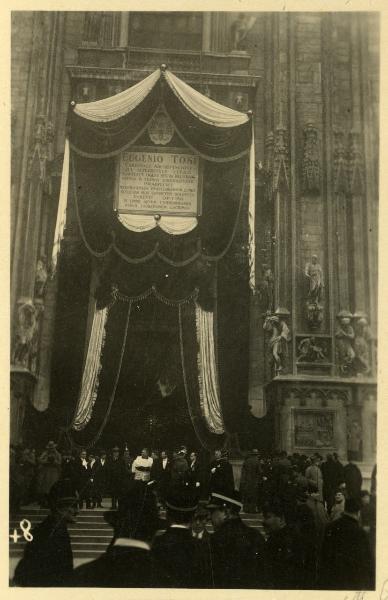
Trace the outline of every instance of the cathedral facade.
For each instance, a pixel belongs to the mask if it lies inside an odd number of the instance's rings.
[[[63,12],[34,12],[13,12],[12,20],[11,291],[11,443],[37,443],[38,435],[56,436],[68,422],[77,398],[90,328],[90,302],[97,282],[78,227],[75,208],[70,202],[59,267],[53,275],[50,264],[58,204],[69,104],[109,98],[134,85],[163,64],[185,82],[209,98],[241,112],[253,111],[256,156],[255,289],[250,291],[247,280],[248,232],[244,219],[238,224],[232,245],[219,274],[219,344],[228,358],[220,368],[220,377],[226,378],[229,397],[225,400],[224,411],[229,446],[237,452],[251,446],[310,454],[333,452],[372,466],[376,456],[376,397],[378,200],[379,158],[379,16],[371,13]]]

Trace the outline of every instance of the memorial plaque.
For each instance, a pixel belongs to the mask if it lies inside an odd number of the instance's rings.
[[[156,152],[147,148],[121,152],[118,164],[116,199],[116,209],[123,213],[187,216],[196,216],[201,214],[202,174],[202,164],[199,156],[176,149]]]
[[[313,449],[322,448],[331,448],[335,446],[334,439],[334,412],[329,410],[328,411],[306,410],[294,410],[294,426],[295,446],[299,448],[309,448]]]

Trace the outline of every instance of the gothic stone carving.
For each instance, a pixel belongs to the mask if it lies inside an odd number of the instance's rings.
[[[338,326],[335,334],[336,340],[336,344],[337,358],[340,371],[343,375],[352,375],[354,372],[354,365],[355,353],[353,347],[355,336],[354,330],[351,324],[352,319],[352,315],[349,311],[342,310],[337,314]]]
[[[334,163],[333,175],[334,187],[334,191],[339,194],[341,193],[348,194],[348,169],[347,160],[344,137],[344,132],[341,130],[335,130],[333,135],[334,141],[334,149],[333,153]]]
[[[274,294],[274,277],[271,269],[267,265],[263,265],[263,274],[261,282],[259,283],[258,290],[259,296],[262,304],[262,308],[264,312],[271,314],[273,310]]]
[[[361,195],[364,191],[364,160],[360,133],[356,131],[350,131],[346,144],[345,135],[342,130],[335,130],[333,134],[334,146],[334,151],[333,155],[334,161],[333,169],[334,191],[337,193],[343,193],[347,195]]]
[[[283,373],[287,369],[288,355],[288,345],[291,340],[291,333],[285,319],[290,313],[284,309],[279,309],[273,314],[267,314],[262,328],[269,334],[268,344],[268,348],[271,354],[271,359],[276,375]]]
[[[298,351],[297,362],[311,362],[309,363],[322,362],[328,360],[327,353],[327,349],[326,345],[322,340],[318,340],[313,336],[301,339],[301,340],[298,344]]]
[[[334,411],[330,410],[307,410],[299,409],[294,411],[294,442],[296,447],[303,448],[331,448],[335,446],[334,431]]]
[[[364,174],[363,163],[364,165],[360,133],[352,130],[349,135],[349,162],[348,166],[349,178],[349,191],[351,195],[359,195],[363,193],[364,187]]]
[[[273,166],[271,170],[273,173],[273,191],[277,191],[282,181],[289,190],[289,155],[287,131],[283,125],[279,125],[276,131],[274,141],[273,162]]]
[[[316,194],[320,192],[321,180],[320,157],[318,130],[313,124],[309,123],[304,129],[304,150],[302,168],[302,185],[304,193],[311,193]]]
[[[39,299],[43,299],[45,291],[48,275],[46,261],[46,259],[43,255],[37,262],[35,281],[35,285],[34,292],[35,298]]]
[[[369,375],[371,371],[371,352],[372,336],[366,315],[362,313],[354,314],[355,323],[354,324],[355,331],[354,348],[355,356],[354,365],[357,372],[365,375]]]
[[[13,364],[24,368],[35,374],[37,370],[37,360],[39,332],[40,318],[42,310],[42,306],[38,304],[34,305],[31,300],[19,305],[18,314],[18,324],[12,360]]]
[[[256,21],[256,17],[248,14],[243,13],[239,13],[237,19],[232,23],[231,30],[232,50],[236,51],[245,51],[247,48],[247,36],[250,31],[254,25]]]
[[[336,345],[337,361],[340,373],[347,376],[371,375],[371,359],[373,338],[368,323],[367,316],[363,313],[357,313],[353,316],[350,312],[343,310],[337,314],[338,324],[336,334]]]
[[[318,260],[318,256],[313,254],[310,262],[306,263],[304,271],[306,278],[308,278],[308,288],[306,304],[306,316],[309,327],[313,330],[318,330],[323,320],[323,305],[322,303],[324,295],[324,281],[323,270]]]
[[[46,175],[46,163],[53,158],[53,151],[54,131],[53,124],[43,115],[37,115],[34,126],[34,133],[28,160],[28,176],[31,177],[36,173],[36,165],[37,167],[37,174],[40,180],[44,182]]]

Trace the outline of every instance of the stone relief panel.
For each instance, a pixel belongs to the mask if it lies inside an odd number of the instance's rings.
[[[294,418],[294,441],[295,447],[300,448],[314,449],[318,448],[327,449],[335,446],[334,431],[334,423],[335,415],[334,411],[326,410],[302,410],[298,409],[293,412]]]
[[[323,335],[319,336],[306,334],[300,334],[296,336],[296,366],[298,374],[330,375],[333,363],[331,339],[329,335]]]

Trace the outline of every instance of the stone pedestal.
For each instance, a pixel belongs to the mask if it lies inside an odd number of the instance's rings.
[[[341,460],[347,460],[347,437],[346,404],[351,392],[347,389],[315,388],[303,384],[292,387],[280,387],[275,398],[275,434],[277,441],[278,450],[285,450],[288,454],[297,453],[309,455],[317,452],[323,455],[334,452],[338,454]]]

